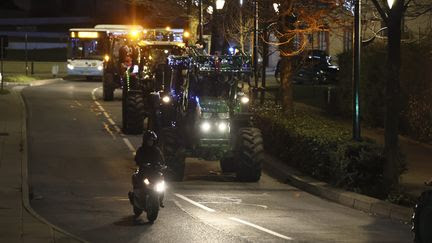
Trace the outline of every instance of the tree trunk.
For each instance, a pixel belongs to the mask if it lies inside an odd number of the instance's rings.
[[[281,57],[281,67],[280,74],[282,97],[282,106],[283,110],[286,115],[290,115],[292,114],[294,109],[293,94],[293,87],[292,83],[293,71],[293,67],[292,62],[289,57],[285,56]]]
[[[401,32],[401,20],[403,13],[404,0],[395,1],[395,4],[391,10],[388,21],[388,48],[387,65],[386,86],[385,101],[386,105],[385,124],[385,149],[386,163],[384,167],[384,178],[387,189],[390,189],[399,184],[399,165],[400,167],[399,156],[398,131],[399,127],[400,101],[400,72],[401,58],[400,54]]]

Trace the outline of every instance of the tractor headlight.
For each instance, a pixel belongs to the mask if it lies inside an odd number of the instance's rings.
[[[240,103],[247,104],[249,102],[249,98],[247,96],[243,96],[244,97],[241,97],[240,101],[242,102]]]
[[[73,68],[75,67],[71,64],[67,64],[67,68],[71,70],[75,69]]]
[[[229,126],[228,125],[226,122],[221,122],[218,124],[218,128],[220,132],[225,132],[227,131]]]
[[[211,128],[211,124],[207,121],[204,122],[200,125],[201,131],[205,132],[209,132]]]
[[[143,181],[145,185],[149,185],[150,183],[148,179],[146,177]]]
[[[160,193],[165,191],[166,187],[165,183],[166,182],[162,181],[158,183],[157,183],[154,188],[155,190],[156,191]]]
[[[165,103],[169,103],[171,99],[169,96],[163,96],[162,101]]]

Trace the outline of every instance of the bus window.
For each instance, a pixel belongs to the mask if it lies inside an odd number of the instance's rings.
[[[87,39],[73,38],[71,41],[71,58],[76,59],[100,59],[103,57],[104,51],[104,46],[101,40],[97,39]]]

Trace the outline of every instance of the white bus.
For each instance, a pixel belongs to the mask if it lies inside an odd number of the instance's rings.
[[[96,25],[95,28],[74,28],[69,30],[70,35],[68,46],[68,54],[67,65],[68,75],[73,76],[84,76],[88,79],[92,77],[102,77],[103,73],[103,62],[109,47],[109,39],[111,35],[122,35],[127,33],[132,30],[142,31],[144,29],[140,26],[124,25]]]

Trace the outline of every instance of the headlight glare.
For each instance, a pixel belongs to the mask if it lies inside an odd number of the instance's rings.
[[[162,181],[156,184],[154,189],[156,190],[154,191],[161,192],[165,191],[166,186],[164,181]]]
[[[143,181],[145,185],[149,185],[150,183],[148,179],[146,177]]]
[[[210,123],[206,121],[202,123],[201,126],[200,125],[202,131],[205,132],[209,132],[211,127]]]
[[[162,99],[163,102],[165,103],[169,103],[171,99],[170,98],[169,96],[164,96]]]
[[[224,132],[227,131],[228,127],[228,124],[225,122],[221,122],[218,124],[218,128],[220,132]]]
[[[75,69],[73,68],[75,67],[71,64],[67,64],[67,68],[71,70]]]

